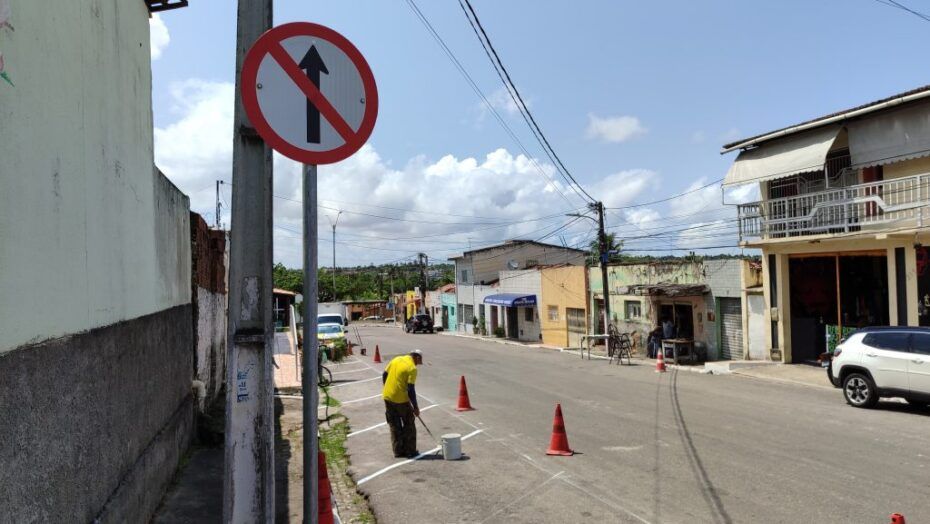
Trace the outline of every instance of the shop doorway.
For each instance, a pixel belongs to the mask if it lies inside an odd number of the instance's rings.
[[[791,319],[791,361],[797,363],[816,363],[821,353],[832,352],[839,340],[856,329],[868,326],[883,326],[889,324],[887,256],[882,252],[849,255],[824,255],[793,257],[789,260]]]
[[[661,304],[659,307],[659,317],[660,325],[666,319],[670,319],[675,326],[676,338],[693,339],[694,335],[693,308],[691,304],[676,304]]]
[[[518,318],[518,312],[516,307],[506,307],[507,327],[507,334],[508,338],[516,339],[519,337]]]

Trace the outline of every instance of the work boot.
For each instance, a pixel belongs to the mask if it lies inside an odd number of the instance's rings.
[[[414,452],[408,453],[406,457],[409,459],[411,459],[416,457],[421,454],[420,453],[419,451],[415,450]]]

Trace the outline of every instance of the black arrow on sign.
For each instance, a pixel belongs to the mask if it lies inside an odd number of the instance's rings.
[[[322,91],[320,83],[320,73],[329,74],[328,70],[325,65],[315,46],[313,44],[299,63],[299,68],[306,71],[307,77],[316,87]],[[321,142],[321,133],[320,129],[321,123],[321,116],[317,107],[307,98],[306,105],[307,133],[307,142],[318,144]]]

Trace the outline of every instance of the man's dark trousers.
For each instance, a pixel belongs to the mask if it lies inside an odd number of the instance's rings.
[[[385,412],[386,420],[390,430],[393,452],[395,456],[407,456],[412,454],[417,451],[416,442],[416,438],[415,417],[410,402],[401,404],[392,402],[385,400]]]

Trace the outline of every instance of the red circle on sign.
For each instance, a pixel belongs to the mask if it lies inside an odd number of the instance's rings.
[[[378,112],[378,96],[374,76],[367,62],[357,48],[347,39],[336,31],[321,25],[307,22],[293,22],[272,28],[259,37],[248,52],[242,66],[240,91],[245,112],[255,129],[268,145],[285,156],[302,163],[315,165],[335,163],[349,157],[362,147],[372,133]],[[267,121],[260,108],[257,92],[257,78],[259,67],[264,59],[271,54],[273,48],[279,48],[282,41],[295,36],[312,36],[328,41],[345,53],[357,69],[363,84],[365,93],[365,110],[359,128],[354,130],[349,138],[343,137],[345,144],[327,151],[312,151],[295,146],[281,137]]]

